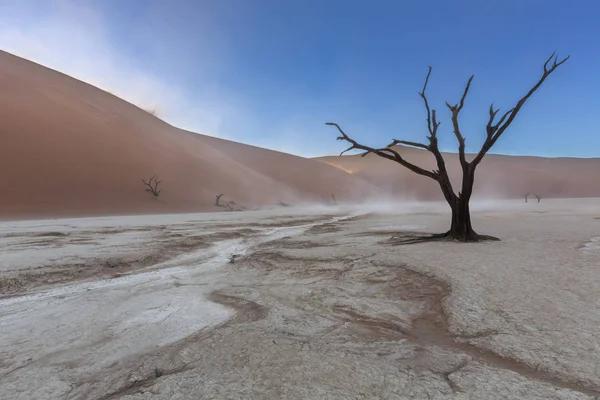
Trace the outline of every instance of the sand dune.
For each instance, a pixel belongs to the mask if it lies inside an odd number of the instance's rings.
[[[296,204],[304,202],[330,202],[330,192],[335,192],[338,198],[349,201],[363,198],[375,188],[357,177],[316,161],[179,130],[133,105],[97,88],[55,71],[0,51],[0,114],[2,122],[0,126],[1,175],[0,218],[11,218],[110,215],[204,211],[221,211],[214,204],[216,194],[225,192],[224,201],[232,200],[250,207],[274,205],[280,201]],[[163,182],[161,196],[156,200],[145,190],[140,178],[148,178],[157,173]]]
[[[597,176],[600,169],[600,158],[589,159],[567,158],[552,158],[493,155],[487,155],[477,169],[474,197],[503,198],[520,198],[526,193],[538,193],[548,198],[600,197],[600,181]],[[419,176],[395,163],[371,154],[363,158],[359,155],[352,155],[320,157],[316,159],[325,163],[336,166],[366,180],[399,197],[410,199],[442,200],[443,198],[436,182],[426,177]],[[437,169],[433,155],[426,151],[397,145],[397,150],[408,160],[420,166],[430,169]],[[456,190],[460,182],[460,167],[457,154],[443,153]],[[468,160],[472,159],[475,155],[469,155]]]
[[[434,181],[416,175],[390,162],[371,155],[365,158],[350,156],[309,159],[180,130],[133,105],[97,88],[55,71],[0,51],[0,151],[1,185],[4,193],[0,198],[0,215],[1,219],[213,211],[224,210],[214,206],[215,195],[224,193],[223,201],[233,201],[251,208],[276,206],[280,201],[292,204],[315,203],[331,203],[330,193],[334,192],[338,200],[349,202],[390,195],[395,199],[441,199],[439,190]],[[527,192],[536,192],[545,197],[600,197],[600,181],[595,177],[600,169],[600,159],[553,159],[488,155],[479,168],[476,183],[476,195],[487,197],[518,197]],[[434,169],[433,156],[419,149],[399,148],[408,159]],[[162,192],[157,200],[146,192],[140,179],[160,175]],[[456,155],[446,154],[454,179],[459,177]]]

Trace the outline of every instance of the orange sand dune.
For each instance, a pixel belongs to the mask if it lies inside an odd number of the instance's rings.
[[[335,192],[338,199],[348,201],[360,199],[376,191],[373,186],[357,177],[317,161],[227,141],[179,130],[133,105],[97,88],[55,71],[0,51],[0,164],[1,174],[0,219],[206,211],[222,211],[214,203],[216,194],[224,193],[223,201],[233,200],[247,206],[262,206],[275,205],[280,201],[293,204],[309,202],[331,203],[330,192]],[[157,173],[163,182],[161,195],[157,200],[146,192],[141,180]]]
[[[476,176],[474,197],[511,198],[521,197],[526,193],[537,193],[546,198],[557,197],[567,198],[578,197],[600,197],[600,159],[551,158],[495,155],[487,155],[477,169]],[[363,158],[359,155],[352,155],[320,157],[316,159],[325,163],[336,166],[368,181],[397,196],[409,199],[444,200],[436,182],[429,178],[417,175],[394,162],[370,154]],[[428,169],[436,169],[433,155],[424,150],[399,146],[395,148],[409,161]],[[443,153],[456,191],[460,189],[460,167],[457,154]],[[469,155],[468,160],[472,159],[475,155]]]

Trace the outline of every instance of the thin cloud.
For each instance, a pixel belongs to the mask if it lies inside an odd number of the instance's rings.
[[[193,78],[195,85],[202,87],[201,91],[191,92],[182,90],[181,83],[170,82],[163,77],[152,74],[135,56],[124,52],[121,43],[115,42],[103,14],[81,2],[56,2],[43,14],[31,3],[15,3],[6,9],[6,5],[0,5],[2,23],[0,27],[0,49],[56,70],[107,91],[145,110],[152,111],[161,119],[179,128],[285,152],[307,156],[315,156],[324,154],[323,146],[337,149],[333,136],[323,136],[323,140],[316,146],[314,140],[306,140],[315,137],[315,130],[324,130],[323,118],[318,118],[299,96],[285,97],[291,108],[299,112],[294,116],[259,120],[254,109],[253,102],[221,84],[208,72],[204,73],[201,67]],[[161,49],[168,48],[168,43],[155,42],[159,36],[145,33],[148,46],[158,45]],[[205,53],[207,58],[219,61],[219,55],[207,47]],[[284,95],[286,89],[280,89]]]
[[[135,61],[119,51],[117,46],[110,42],[101,15],[90,8],[59,3],[47,14],[40,18],[34,18],[26,23],[4,24],[0,30],[0,48],[15,55],[28,59],[96,86],[144,109],[155,111],[160,118],[173,125],[183,129],[214,135],[221,135],[224,116],[237,112],[233,107],[229,106],[227,101],[212,93],[210,97],[210,103],[201,101],[178,89],[175,85],[149,73],[136,65]]]

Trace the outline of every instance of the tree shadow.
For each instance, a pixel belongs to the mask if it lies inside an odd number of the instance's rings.
[[[445,242],[468,243],[475,243],[487,241],[500,241],[500,239],[489,235],[477,235],[471,240],[465,242],[455,238],[448,232],[435,234],[420,232],[400,232],[395,234],[389,239],[383,243],[396,246],[435,242]]]

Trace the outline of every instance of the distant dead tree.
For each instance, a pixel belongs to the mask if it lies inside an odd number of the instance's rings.
[[[227,201],[223,203],[221,202],[221,198],[225,195],[223,194],[218,194],[220,195],[216,195],[215,206],[225,208],[227,212],[228,211],[244,211],[248,209],[247,207],[240,205],[239,205],[234,201],[233,200]]]
[[[146,182],[143,178],[142,181],[148,187],[145,191],[150,193],[156,198],[158,198],[160,194],[162,189],[158,189],[159,184],[163,181],[158,181],[158,176],[154,175],[147,181]]]
[[[331,192],[331,197],[335,205],[337,205],[337,201],[333,192]]]
[[[525,193],[524,197],[525,199],[525,203],[529,202],[528,201],[528,198],[530,194],[531,193]]]
[[[427,113],[428,143],[423,143],[394,139],[388,146],[381,148],[374,148],[361,144],[346,134],[337,123],[325,123],[337,128],[341,135],[336,139],[348,142],[351,146],[340,154],[356,149],[365,151],[363,157],[371,153],[399,164],[417,174],[430,178],[437,182],[444,196],[452,211],[451,229],[445,233],[431,236],[431,238],[447,238],[464,242],[471,242],[483,240],[499,240],[492,237],[477,234],[472,227],[469,204],[472,195],[476,168],[488,152],[512,123],[526,102],[555,70],[569,59],[569,56],[559,61],[557,56],[553,53],[546,61],[543,66],[543,73],[537,82],[515,105],[496,120],[499,109],[494,109],[493,104],[489,107],[489,117],[486,127],[486,138],[481,148],[472,160],[468,161],[465,152],[465,139],[461,131],[459,123],[459,115],[462,110],[472,82],[474,75],[469,78],[459,102],[453,105],[446,103],[451,115],[451,120],[454,134],[458,142],[458,155],[462,171],[462,184],[459,192],[455,193],[449,177],[444,159],[439,149],[438,144],[437,132],[440,124],[437,119],[436,110],[431,108],[425,94],[432,68],[429,67],[423,88],[419,94],[423,101]],[[404,159],[400,153],[392,147],[396,145],[403,145],[423,149],[433,154],[437,164],[437,169],[431,171],[420,167]]]
[[[248,210],[248,208],[242,205],[237,204],[235,201],[231,200],[227,202],[223,205],[221,206],[224,207],[228,210],[226,211],[244,211]]]
[[[534,194],[535,198],[537,199],[537,203],[541,203],[540,202],[542,198],[543,197],[539,194]]]
[[[237,205],[235,201],[232,200],[228,202],[223,206],[228,210],[226,211],[235,211]]]

